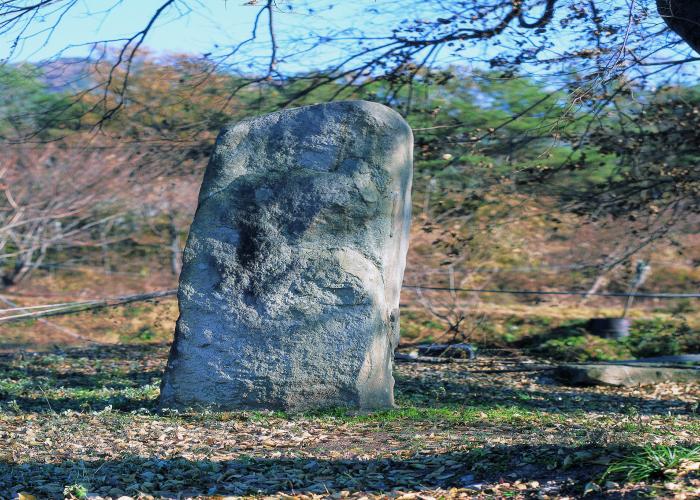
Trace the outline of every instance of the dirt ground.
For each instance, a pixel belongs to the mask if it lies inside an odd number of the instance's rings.
[[[157,414],[154,405],[167,352],[167,344],[126,346],[100,346],[35,353],[22,352],[0,355],[0,498],[65,498],[218,498],[241,495],[278,497],[337,498],[485,498],[642,497],[653,496],[687,498],[700,496],[700,475],[694,464],[686,464],[666,479],[627,483],[624,477],[602,477],[609,464],[640,453],[645,445],[692,446],[700,444],[699,386],[671,384],[635,388],[567,387],[550,378],[548,370],[532,370],[531,359],[496,352],[468,363],[431,364],[400,361],[395,367],[397,409],[365,414],[339,409],[303,414],[252,412],[205,412]]]

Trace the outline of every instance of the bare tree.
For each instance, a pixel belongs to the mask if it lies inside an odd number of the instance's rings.
[[[676,33],[697,52],[700,52],[700,7],[694,0],[656,0],[657,8],[659,14],[670,28]]]
[[[565,112],[572,120],[611,109],[617,96],[631,92],[639,82],[665,74],[663,82],[670,81],[685,67],[694,68],[700,58],[690,54],[685,42],[697,48],[693,0],[636,0],[603,2],[599,0],[429,0],[417,3],[409,0],[384,0],[358,5],[353,15],[312,31],[303,24],[307,18],[333,14],[333,1],[248,1],[256,13],[248,36],[236,44],[216,47],[200,56],[197,74],[187,80],[193,92],[225,74],[239,77],[225,82],[229,94],[219,105],[225,117],[241,91],[259,89],[263,98],[279,89],[280,105],[302,102],[319,89],[331,89],[322,97],[329,100],[370,89],[373,83],[383,81],[382,95],[371,95],[410,111],[416,82],[428,85],[456,78],[446,67],[449,63],[490,69],[495,78],[511,79],[523,74],[547,77],[547,83],[561,92],[552,91],[499,125],[472,135],[464,123],[454,122],[444,125],[454,132],[449,140],[462,150],[453,155],[450,165],[458,164],[475,144],[494,139],[502,128],[544,104],[560,99],[563,91],[569,98]],[[31,198],[43,181],[31,185],[18,183],[23,174],[7,171],[6,180],[5,225],[0,242],[6,250],[6,283],[16,282],[41,260],[53,243],[77,244],[76,231],[85,234],[97,227],[102,228],[101,245],[108,241],[107,224],[88,208],[111,203],[107,194],[87,193],[105,185],[96,179],[80,188],[68,185],[64,190],[74,196],[56,207],[49,202],[37,207]],[[148,13],[146,21],[124,37],[89,41],[83,66],[91,68],[88,83],[81,85],[66,107],[80,106],[83,125],[103,127],[141,105],[131,89],[140,84],[137,73],[151,33],[161,21],[187,16],[206,7],[204,3],[181,0],[162,0]],[[84,4],[73,0],[11,0],[0,3],[0,35],[15,40],[4,61],[11,64],[23,43],[33,39],[47,39],[62,28],[62,21],[68,16],[85,11]],[[157,157],[151,149],[164,143],[177,144],[187,135],[202,129],[202,120],[183,114],[174,128],[171,122],[152,128],[170,131],[177,127],[179,135],[139,137],[143,147],[129,154],[140,155],[138,174],[152,180],[162,174],[163,149],[158,149],[159,162],[144,159]],[[177,270],[179,233],[171,222],[169,232],[173,269]],[[279,17],[301,20],[295,29],[280,31]],[[314,62],[313,72],[298,72],[303,60]],[[149,209],[167,212],[163,200],[154,200]],[[542,134],[556,135],[558,124],[547,124]],[[118,16],[125,0],[111,6],[111,15]],[[64,178],[84,179],[67,170]],[[581,138],[567,138],[574,147]],[[94,195],[99,203],[84,203]],[[671,35],[667,25],[683,38]],[[97,19],[106,13],[90,12]],[[38,214],[28,218],[30,208]],[[189,101],[185,92],[180,101]],[[120,134],[117,127],[109,133]]]
[[[642,79],[673,67],[696,61],[700,58],[688,54],[687,46],[676,38],[665,36],[668,30],[662,19],[693,47],[697,47],[697,7],[694,0],[630,0],[626,1],[574,0],[431,0],[418,3],[407,0],[382,0],[355,7],[354,14],[324,28],[305,30],[306,19],[322,15],[333,16],[334,1],[314,1],[252,0],[246,4],[257,11],[248,37],[233,45],[218,44],[201,56],[211,64],[201,77],[205,79],[221,70],[250,76],[230,90],[233,94],[252,85],[281,81],[300,83],[287,102],[295,102],[324,85],[341,82],[330,97],[341,96],[346,89],[366,85],[380,78],[392,84],[393,90],[386,98],[390,99],[417,79],[440,79],[445,63],[474,64],[502,71],[507,77],[521,71],[565,79],[578,78],[578,99],[593,98],[589,87],[622,77]],[[164,0],[156,4],[142,26],[135,26],[132,33],[122,37],[84,42],[89,49],[87,60],[92,63],[107,61],[108,66],[92,84],[78,92],[76,99],[88,94],[101,95],[89,112],[100,112],[95,124],[100,125],[120,111],[129,100],[128,90],[137,58],[148,42],[148,37],[160,22],[206,10],[205,3],[182,0]],[[14,40],[5,61],[11,61],[18,47],[29,40],[48,39],[62,28],[62,20],[79,12],[100,20],[106,13],[92,11],[76,0],[11,0],[0,3],[0,35]],[[298,20],[295,27],[279,33],[276,17]],[[297,68],[305,61],[314,61],[311,74],[299,74]],[[108,9],[111,16],[120,16],[123,2],[118,2]],[[414,18],[406,18],[406,12],[415,12]],[[330,59],[327,53],[344,54]]]
[[[42,265],[49,254],[69,249],[106,245],[111,242],[102,229],[112,226],[115,219],[123,215],[125,195],[133,184],[129,178],[131,171],[127,157],[95,150],[80,153],[79,149],[65,149],[56,143],[39,148],[29,145],[6,148],[0,164],[2,198],[0,202],[0,269],[3,288],[17,284]]]

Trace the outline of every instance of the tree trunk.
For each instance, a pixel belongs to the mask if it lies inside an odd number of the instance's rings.
[[[657,0],[657,9],[659,14],[664,20],[671,30],[678,34],[685,42],[697,52],[700,53],[700,2],[697,0]]]

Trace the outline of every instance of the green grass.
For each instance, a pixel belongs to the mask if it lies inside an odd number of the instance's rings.
[[[644,481],[663,480],[671,479],[678,475],[680,467],[686,462],[700,462],[700,446],[690,448],[679,446],[646,446],[640,451],[611,464],[603,476],[603,480],[609,477],[618,478],[623,478],[629,482],[635,483]]]
[[[125,318],[132,318],[141,316],[153,311],[154,307],[149,304],[131,304],[123,308],[122,313]]]
[[[203,495],[212,488],[222,488],[221,473],[247,482],[244,491],[299,492],[333,476],[337,491],[383,491],[391,484],[407,491],[419,484],[434,487],[462,486],[465,470],[477,481],[489,481],[494,497],[523,496],[516,486],[498,486],[505,475],[517,472],[521,481],[556,477],[560,485],[571,476],[581,484],[562,486],[561,494],[579,494],[590,479],[600,477],[611,462],[620,456],[639,457],[644,443],[654,440],[668,445],[700,435],[700,424],[695,413],[679,406],[676,393],[664,392],[658,401],[625,389],[597,391],[544,384],[537,373],[480,374],[477,364],[468,372],[461,366],[396,364],[396,408],[372,412],[338,408],[297,413],[277,411],[215,411],[202,409],[158,413],[155,405],[162,366],[167,356],[167,346],[132,345],[92,348],[0,357],[0,426],[12,431],[9,440],[0,439],[0,490],[8,484],[20,484],[39,498],[81,498],[83,486],[90,494],[118,496],[192,487]],[[626,475],[631,458],[613,463],[609,476]],[[262,483],[289,474],[296,482],[292,485],[286,480],[273,488]],[[685,485],[695,476],[681,473]],[[55,450],[67,450],[57,462]]]
[[[402,404],[393,409],[369,412],[360,412],[339,407],[300,413],[291,413],[279,411],[206,412],[200,415],[204,420],[211,419],[220,421],[245,420],[262,423],[268,423],[273,420],[282,420],[295,421],[304,419],[339,424],[380,424],[402,422],[409,424],[423,423],[468,425],[488,422],[494,425],[551,425],[560,423],[565,419],[562,415],[533,410],[516,405],[495,407],[483,405],[466,407],[459,405],[453,405],[437,407],[426,407],[409,404]]]
[[[603,361],[661,356],[697,352],[700,347],[700,334],[682,318],[666,318],[657,316],[650,319],[637,319],[632,322],[629,337],[619,340],[600,338],[589,333],[586,328],[587,320],[580,319],[564,321],[555,326],[550,321],[540,321],[537,317],[526,320],[507,319],[505,331],[492,335],[492,339],[499,336],[506,342],[529,351],[538,356],[550,359],[572,362]]]
[[[84,485],[80,484],[76,484],[72,485],[64,487],[64,495],[68,498],[73,498],[81,500],[87,498],[88,494],[88,489]]]

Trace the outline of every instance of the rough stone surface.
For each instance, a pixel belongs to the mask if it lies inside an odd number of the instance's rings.
[[[629,364],[625,365],[618,363],[601,363],[597,364],[574,364],[558,366],[554,375],[563,382],[573,385],[600,385],[623,386],[648,385],[664,382],[677,382],[681,383],[700,382],[700,369],[691,367],[685,368],[672,367],[661,363]]]
[[[199,202],[184,254],[178,297],[180,310],[174,341],[161,388],[160,407],[169,408],[206,406],[224,409],[270,409],[301,410],[338,406],[370,409],[393,406],[392,354],[399,337],[398,304],[408,242],[412,169],[412,132],[401,116],[383,105],[362,101],[348,101],[286,110],[234,124],[221,131],[200,191]]]
[[[678,355],[672,355],[660,356],[630,360],[615,361],[611,363],[625,364],[636,363],[646,364],[647,363],[662,363],[666,365],[685,364],[689,363],[696,364],[700,364],[700,354],[680,354]]]

